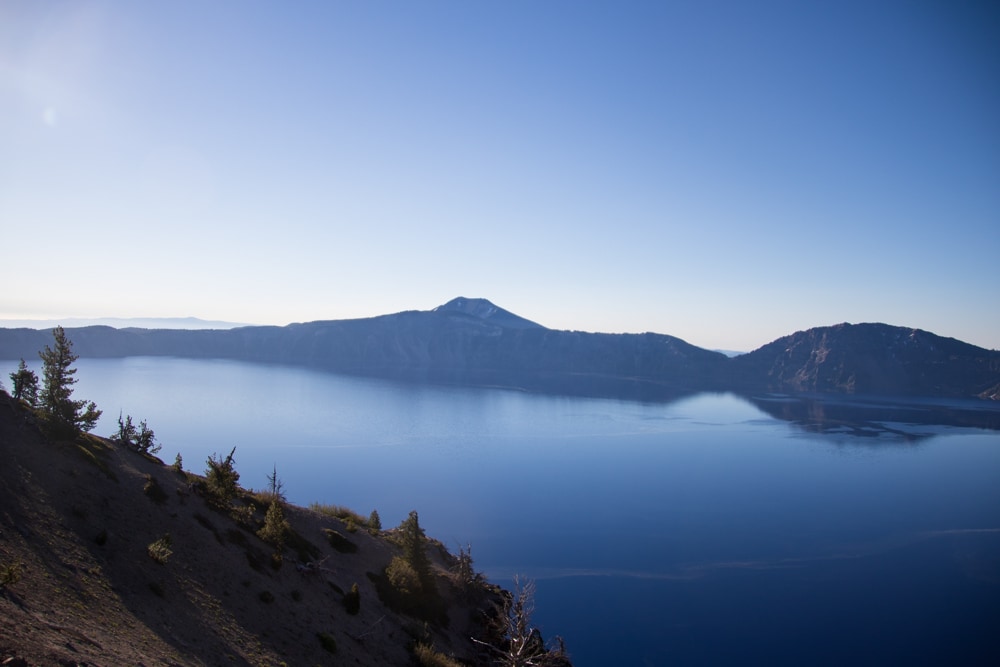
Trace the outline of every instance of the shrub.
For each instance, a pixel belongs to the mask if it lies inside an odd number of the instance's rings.
[[[416,595],[420,593],[422,589],[421,579],[418,573],[406,559],[397,556],[393,558],[386,570],[386,575],[393,588],[405,595]]]
[[[454,659],[436,651],[429,645],[422,643],[418,643],[414,649],[414,654],[418,661],[421,667],[462,667],[462,664]]]
[[[141,454],[155,454],[160,451],[161,446],[155,442],[154,432],[148,428],[146,421],[142,420],[138,428],[133,425],[131,415],[126,415],[124,422],[120,413],[118,421],[119,427],[118,433],[112,437],[112,440],[128,448]]]
[[[324,632],[317,633],[317,637],[322,647],[331,654],[337,653],[337,644],[335,638],[329,634]]]
[[[21,562],[14,562],[0,568],[0,589],[7,587],[20,581],[21,576],[22,564]]]
[[[376,533],[382,530],[382,526],[380,516],[377,510],[373,509],[369,517],[368,522],[368,528],[372,533]]]
[[[231,509],[230,516],[239,524],[247,528],[251,528],[254,527],[255,521],[255,510],[253,506],[249,505],[242,505]]]
[[[333,518],[339,519],[345,522],[350,521],[357,525],[363,526],[367,526],[367,522],[364,517],[349,508],[337,505],[313,502],[309,507],[312,510]]]
[[[344,595],[343,602],[347,613],[354,615],[358,614],[360,610],[360,592],[358,584],[355,582],[352,586],[349,592]]]
[[[168,532],[161,538],[149,544],[147,548],[148,554],[153,560],[160,564],[165,564],[173,553],[170,547],[172,546],[172,540]]]

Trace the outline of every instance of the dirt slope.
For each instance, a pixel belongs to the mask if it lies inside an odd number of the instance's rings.
[[[303,508],[287,507],[286,517],[300,539],[285,551],[281,566],[275,569],[271,548],[253,533],[264,519],[263,507],[245,511],[242,522],[210,503],[194,475],[176,472],[172,467],[99,438],[85,436],[75,442],[48,440],[38,428],[33,415],[0,391],[0,580],[16,580],[0,588],[0,662],[15,656],[32,665],[416,665],[411,649],[418,640],[467,664],[486,664],[486,658],[471,637],[485,637],[486,612],[497,599],[496,591],[485,586],[459,591],[448,572],[455,560],[434,542],[429,547],[438,594],[433,605],[397,612],[381,601],[376,584],[392,557],[401,553],[385,531],[374,536],[363,528],[353,531],[342,520]],[[172,552],[165,564],[157,563],[148,553],[149,545],[169,533]],[[360,609],[354,615],[345,607],[345,594],[356,583],[360,593]],[[329,540],[329,531],[336,531],[342,539]],[[232,505],[243,507],[249,495]]]

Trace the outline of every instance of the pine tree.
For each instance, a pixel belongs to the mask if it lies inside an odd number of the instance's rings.
[[[266,491],[267,495],[274,501],[284,502],[286,500],[283,488],[283,483],[279,478],[276,471],[276,464],[273,464],[273,469],[272,474],[266,476],[268,484]]]
[[[265,516],[264,526],[259,530],[257,534],[261,539],[275,547],[275,553],[280,554],[284,547],[286,536],[290,528],[289,523],[284,518],[281,500],[274,499],[270,504]]]
[[[411,511],[407,519],[400,524],[401,542],[403,550],[403,556],[419,577],[425,584],[430,582],[430,562],[426,552],[426,543],[427,539],[423,530],[419,525],[418,515],[417,511]]]
[[[154,431],[149,428],[146,421],[142,420],[137,429],[128,414],[123,421],[121,413],[118,420],[119,430],[111,439],[134,451],[144,454],[155,454],[160,451],[161,445],[156,443]]]
[[[38,378],[34,371],[28,369],[24,360],[22,357],[17,371],[10,373],[9,376],[12,382],[13,398],[26,401],[32,408],[36,405],[38,398]]]
[[[238,483],[240,476],[235,469],[234,455],[235,451],[235,446],[224,460],[219,454],[214,454],[207,459],[206,482],[209,491],[219,502],[226,503],[236,497],[239,489]]]
[[[73,392],[72,385],[76,383],[74,363],[79,357],[72,352],[72,343],[66,336],[62,327],[57,327],[53,330],[54,348],[47,346],[39,355],[43,363],[43,384],[39,401],[43,416],[51,429],[60,435],[73,436],[82,431],[89,431],[94,428],[101,414],[95,403],[71,398]]]

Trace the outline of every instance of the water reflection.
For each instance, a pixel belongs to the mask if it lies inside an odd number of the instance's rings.
[[[757,395],[742,398],[772,417],[792,423],[796,427],[810,433],[847,436],[865,439],[877,438],[891,441],[918,442],[957,427],[1000,430],[1000,404],[987,401],[948,399],[922,399],[890,397],[818,395]]]

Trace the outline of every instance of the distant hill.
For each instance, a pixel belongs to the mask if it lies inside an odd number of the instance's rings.
[[[247,325],[232,322],[204,320],[194,317],[164,318],[105,318],[71,318],[59,320],[7,319],[0,319],[0,327],[11,328],[26,328],[47,330],[59,326],[66,328],[76,328],[88,326],[107,326],[117,328],[178,329],[198,330],[203,329],[229,329]]]
[[[734,386],[762,387],[780,391],[863,394],[892,394],[926,396],[975,397],[1000,400],[1000,352],[987,350],[955,339],[942,337],[925,331],[874,323],[852,325],[844,323],[795,333],[772,342],[748,354],[731,359]]]
[[[225,330],[173,330],[97,327],[69,329],[75,352],[83,357],[167,356],[235,359],[306,366],[342,373],[462,385],[499,386],[553,393],[645,399],[659,399],[697,391],[736,391],[821,392],[1000,399],[1000,353],[921,331],[882,324],[844,324],[813,329],[779,339],[752,352],[734,357],[697,347],[666,334],[612,334],[554,330],[524,319],[487,301],[460,297],[430,311],[409,311],[369,318],[311,322],[278,327],[251,326]],[[51,339],[49,332],[26,329],[0,329],[0,359],[33,358]]]

